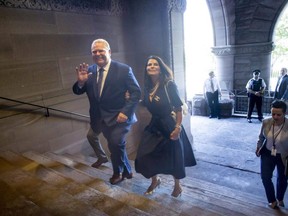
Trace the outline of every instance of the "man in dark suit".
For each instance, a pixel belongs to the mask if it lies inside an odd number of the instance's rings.
[[[287,68],[282,68],[280,72],[280,76],[277,83],[274,96],[274,99],[280,99],[286,101],[288,100],[288,81]]]
[[[139,101],[141,94],[141,90],[132,70],[128,65],[115,61],[111,60],[111,52],[109,43],[103,39],[98,39],[92,42],[91,48],[92,56],[95,64],[90,66],[84,63],[79,66],[76,70],[77,74],[77,81],[73,86],[73,92],[78,95],[86,93],[88,97],[90,105],[90,129],[87,135],[87,139],[94,150],[98,160],[91,166],[97,168],[108,160],[99,140],[99,134],[102,132],[108,143],[108,147],[111,154],[111,160],[113,168],[113,175],[110,179],[110,184],[116,184],[123,180],[132,178],[132,172],[126,152],[126,136],[131,127],[131,125],[137,121],[135,114],[135,108]],[[129,91],[129,100],[125,100],[125,93]]]

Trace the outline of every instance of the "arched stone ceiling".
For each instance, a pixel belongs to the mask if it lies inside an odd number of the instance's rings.
[[[206,0],[211,14],[214,31],[214,41],[215,46],[240,45],[246,44],[271,42],[272,40],[274,28],[278,18],[288,1],[286,0],[237,0],[233,1],[229,0]]]

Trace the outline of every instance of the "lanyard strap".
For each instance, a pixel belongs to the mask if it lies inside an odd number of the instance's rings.
[[[273,146],[274,150],[276,146],[275,143],[276,139],[281,132],[283,128],[285,123],[285,118],[284,121],[280,129],[276,135],[275,137],[274,131],[274,127],[275,123],[273,123],[272,131],[273,139]]]

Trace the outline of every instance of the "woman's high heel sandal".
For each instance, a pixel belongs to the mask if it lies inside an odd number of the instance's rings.
[[[268,208],[269,207],[273,209],[278,209],[279,208],[278,205],[277,201],[275,201],[273,202],[268,204]]]
[[[156,183],[153,184],[152,182],[151,184],[148,188],[146,192],[143,194],[148,195],[154,194],[153,193],[158,186],[159,189],[161,182],[161,178],[157,178],[157,179]]]
[[[172,196],[176,198],[179,198],[177,197],[181,196],[182,192],[182,188],[181,187],[179,188],[174,188],[174,189],[171,195]]]

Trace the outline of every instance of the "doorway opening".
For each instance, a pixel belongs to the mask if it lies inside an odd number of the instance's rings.
[[[278,19],[274,30],[273,41],[275,45],[275,48],[272,53],[271,58],[271,66],[270,83],[269,90],[274,91],[276,87],[280,71],[282,67],[288,68],[288,14],[287,5],[286,5]]]
[[[186,2],[186,10],[184,14],[184,35],[185,57],[186,79],[186,91],[188,99],[192,99],[195,94],[203,94],[203,84],[205,80],[208,76],[209,71],[214,70],[215,66],[214,56],[211,51],[211,47],[213,47],[213,30],[209,10],[206,1],[192,0]]]

